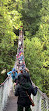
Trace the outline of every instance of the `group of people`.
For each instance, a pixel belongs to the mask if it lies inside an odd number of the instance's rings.
[[[18,107],[18,111],[23,111],[23,107],[25,107],[25,111],[31,111],[30,106],[30,105],[34,106],[34,103],[31,98],[31,93],[35,96],[37,93],[37,87],[35,87],[33,86],[30,78],[29,71],[27,68],[23,69],[20,67],[18,71],[16,70],[14,69],[16,68],[11,69],[13,70],[7,73],[8,76],[11,75],[13,82],[14,84],[15,82],[15,94],[14,92],[15,96],[18,96],[18,102],[17,100]]]
[[[17,100],[18,107],[18,111],[23,111],[23,107],[25,107],[25,111],[31,111],[30,106],[30,105],[34,106],[34,103],[31,98],[31,93],[35,96],[37,93],[37,87],[33,87],[30,77],[29,72],[30,71],[26,68],[24,58],[23,45],[23,33],[24,32],[20,31],[20,37],[18,43],[18,51],[16,57],[16,62],[17,60],[16,67],[17,70],[14,69],[16,68],[11,69],[13,70],[7,73],[8,77],[10,74],[12,77],[13,83],[14,83],[16,87],[15,88],[15,94],[14,92],[15,96],[18,96],[18,102]],[[18,66],[18,70],[17,68]]]

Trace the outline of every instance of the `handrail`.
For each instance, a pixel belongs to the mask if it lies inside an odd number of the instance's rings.
[[[42,98],[48,99],[49,101],[49,99],[46,94],[47,93],[44,93],[41,91],[40,90],[39,88],[37,89],[38,91],[41,95],[42,96],[44,97]]]
[[[49,100],[49,99],[46,94],[47,93],[44,93],[37,87],[37,89],[41,96],[43,96],[43,98],[44,98]],[[32,81],[32,85],[35,86],[36,86],[33,82]]]
[[[12,86],[12,78],[11,77],[7,77],[4,82],[0,85],[0,111],[4,111],[3,110],[5,107],[8,101],[8,98],[10,95],[11,90]]]
[[[36,86],[38,91],[37,90],[37,95],[34,97],[32,94],[31,97],[33,100],[35,104],[35,107],[32,107],[31,105],[31,110],[34,111],[49,111],[49,99],[46,94],[41,91],[40,90],[37,86],[32,82],[32,85],[35,87]]]
[[[4,84],[9,78],[8,76],[3,83],[1,83],[0,87],[4,85]]]

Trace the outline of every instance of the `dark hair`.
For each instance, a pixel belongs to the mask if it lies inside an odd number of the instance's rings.
[[[18,73],[17,69],[16,72]]]
[[[23,73],[22,69],[21,72],[22,73]]]

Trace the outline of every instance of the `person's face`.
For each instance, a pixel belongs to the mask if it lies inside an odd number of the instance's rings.
[[[15,73],[13,70],[13,75]]]
[[[18,70],[18,73],[20,73],[20,70]]]

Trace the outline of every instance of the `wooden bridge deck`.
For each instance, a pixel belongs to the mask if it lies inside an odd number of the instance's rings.
[[[17,111],[17,97],[14,96],[13,90],[12,90],[7,104],[5,109],[3,110],[6,111]]]

